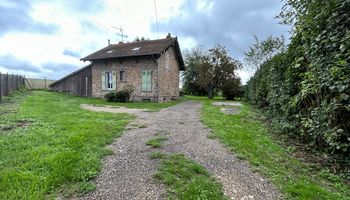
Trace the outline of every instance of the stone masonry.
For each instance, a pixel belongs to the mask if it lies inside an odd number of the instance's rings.
[[[151,57],[125,58],[121,59],[115,59],[111,61],[104,61],[94,62],[92,68],[92,96],[100,98],[104,96],[107,93],[114,90],[102,90],[101,72],[108,71],[116,72],[116,91],[122,90],[125,85],[130,84],[134,86],[135,90],[132,95],[131,99],[135,101],[148,100],[161,102],[179,98],[179,65],[175,56],[175,51],[173,47],[171,47],[166,51],[156,60]],[[151,70],[152,74],[152,92],[141,92],[142,70]],[[120,71],[125,70],[125,81],[120,81]]]

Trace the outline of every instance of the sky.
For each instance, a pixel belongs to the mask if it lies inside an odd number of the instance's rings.
[[[270,35],[277,36],[285,35],[288,39],[289,28],[279,24],[275,17],[281,11],[282,3],[278,0],[145,0],[0,0],[0,72],[19,74],[34,78],[46,78],[56,80],[88,64],[79,59],[108,45],[108,38],[113,43],[117,43],[121,40],[119,27],[123,29],[123,33],[127,36],[126,41],[132,41],[137,37],[144,37],[148,39],[164,38],[169,32],[173,36],[178,36],[180,47],[183,52],[199,45],[205,48],[210,48],[219,43],[227,48],[233,58],[243,61],[245,52],[254,41],[253,35],[257,35],[262,40]],[[249,78],[249,73],[241,69],[238,73],[244,84]],[[157,17],[156,17],[154,4],[156,5]]]

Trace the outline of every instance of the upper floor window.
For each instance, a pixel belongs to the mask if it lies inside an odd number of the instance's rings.
[[[126,81],[125,72],[126,71],[122,70],[120,71],[120,75],[119,78],[120,76],[120,81]]]

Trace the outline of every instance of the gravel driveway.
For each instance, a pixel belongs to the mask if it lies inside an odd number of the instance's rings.
[[[152,174],[156,172],[160,161],[148,159],[148,154],[155,150],[145,144],[147,141],[155,137],[156,134],[166,134],[169,139],[165,142],[161,150],[170,153],[182,153],[202,165],[216,177],[223,185],[225,195],[231,199],[282,199],[281,195],[275,187],[264,178],[250,170],[249,165],[244,161],[240,160],[215,139],[208,138],[209,130],[200,121],[200,113],[201,103],[188,101],[163,109],[158,112],[131,112],[137,116],[137,119],[129,124],[123,135],[110,145],[115,154],[105,158],[103,168],[101,173],[96,179],[96,190],[81,199],[165,199],[166,196],[165,187],[152,178]],[[114,112],[118,112],[112,107],[108,109],[96,107],[93,111]],[[147,128],[139,128],[142,125]],[[126,108],[123,112],[127,112]]]

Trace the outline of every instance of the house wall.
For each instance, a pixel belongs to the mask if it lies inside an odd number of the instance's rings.
[[[76,96],[90,96],[91,94],[91,66],[90,66],[68,77],[61,81],[56,83],[52,86],[51,87],[53,91],[62,92],[66,92]],[[86,80],[86,76],[88,80],[86,84]]]
[[[172,99],[177,99],[179,96],[179,64],[176,58],[176,52],[173,46],[172,46],[158,59],[159,81],[159,102],[166,101],[168,101]]]
[[[132,100],[139,101],[143,99],[148,99],[152,101],[157,101],[158,93],[158,73],[157,62],[150,57],[142,57],[138,58],[131,58],[117,59],[109,61],[101,62],[94,62],[92,69],[92,96],[97,97],[103,97],[107,93],[113,90],[102,90],[102,80],[101,75],[103,71],[116,71],[116,79],[117,81],[116,90],[122,90],[125,85],[130,84],[134,86],[135,90],[131,98]],[[152,70],[152,92],[141,92],[142,82],[142,70]],[[124,69],[125,73],[126,81],[120,81],[120,70]]]

